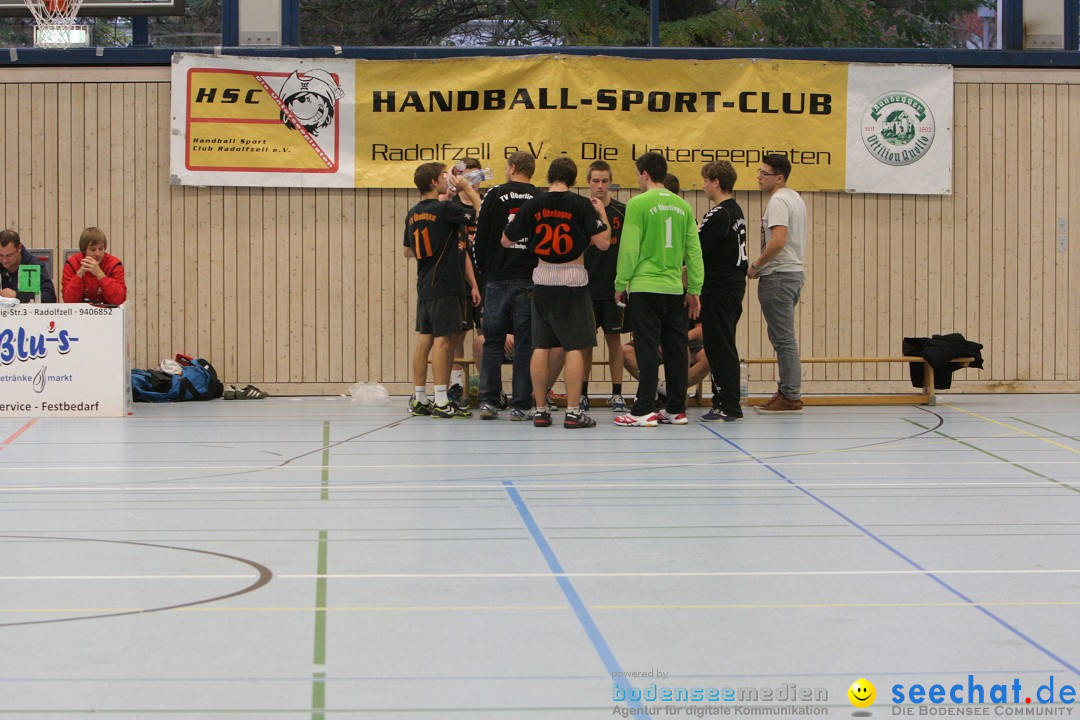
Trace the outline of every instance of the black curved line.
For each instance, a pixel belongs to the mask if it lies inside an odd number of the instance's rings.
[[[89,538],[12,535],[0,535],[0,538],[19,539],[51,540],[121,544],[196,553],[213,556],[239,562],[247,565],[258,571],[258,577],[254,583],[237,591],[211,598],[166,606],[103,614],[8,623],[0,623],[0,628],[7,627],[57,623],[144,614],[195,606],[224,600],[252,592],[261,588],[272,580],[273,574],[269,568],[257,562],[236,556],[211,551],[133,541],[107,540]]]

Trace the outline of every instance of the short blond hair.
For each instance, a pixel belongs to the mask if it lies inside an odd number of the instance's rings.
[[[88,248],[92,245],[101,245],[107,247],[107,239],[105,233],[97,227],[87,227],[81,234],[79,241],[79,248],[81,253],[85,255]]]

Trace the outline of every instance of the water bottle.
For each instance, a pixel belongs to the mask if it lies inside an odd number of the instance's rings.
[[[744,407],[748,406],[749,402],[749,371],[748,364],[744,359],[740,359],[740,405]]]
[[[494,174],[491,168],[484,168],[482,169],[475,169],[464,172],[463,176],[469,180],[470,184],[477,185],[487,180],[493,180]]]

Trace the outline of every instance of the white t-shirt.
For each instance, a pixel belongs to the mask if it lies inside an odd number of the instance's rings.
[[[776,272],[802,272],[804,268],[803,258],[806,234],[807,216],[805,204],[799,193],[785,187],[775,191],[767,203],[762,219],[761,228],[761,248],[765,247],[772,236],[772,227],[785,226],[787,230],[786,244],[777,256],[760,268],[759,275],[767,275]]]

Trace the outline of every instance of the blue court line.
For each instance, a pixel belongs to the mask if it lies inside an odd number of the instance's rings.
[[[552,548],[533,517],[531,512],[512,481],[503,481],[503,485],[549,568],[554,575],[563,593],[605,667],[607,674],[622,690],[626,698],[625,703],[632,708],[643,708],[642,702],[630,699],[632,686],[585,605],[569,578],[565,577],[565,572]]]
[[[910,566],[920,571],[948,592],[967,603],[990,619],[1045,655],[1080,677],[1080,669],[1024,633],[1001,617],[979,604],[923,566],[883,539],[854,520],[835,507],[789,478],[736,443],[703,423],[704,428],[768,470],[807,497],[831,512]]]

